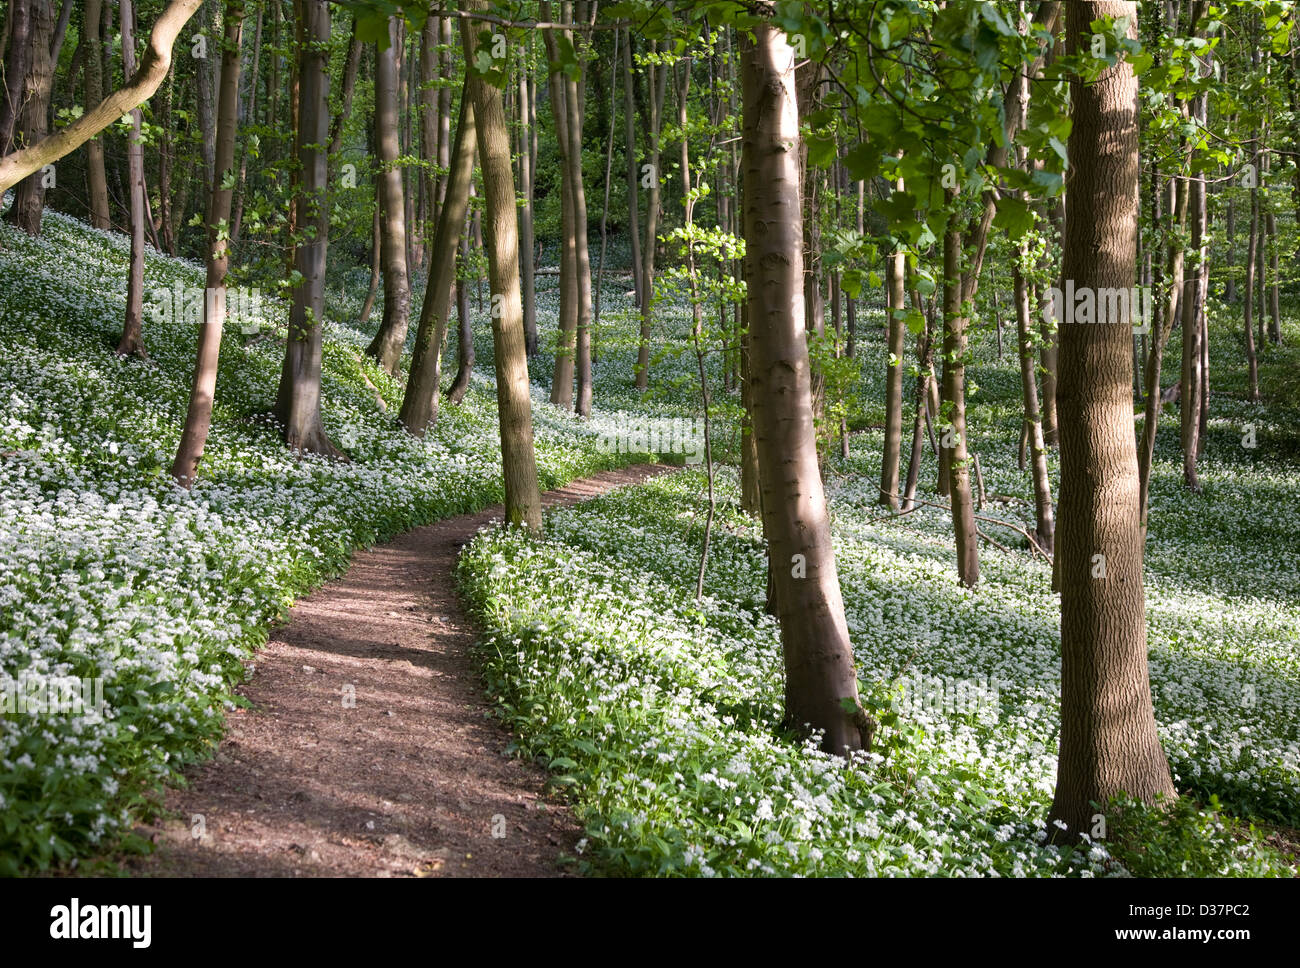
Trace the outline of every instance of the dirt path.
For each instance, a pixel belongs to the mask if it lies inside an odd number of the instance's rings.
[[[542,794],[545,772],[529,762],[503,754],[510,737],[489,715],[469,653],[475,634],[457,596],[451,572],[461,545],[502,510],[499,506],[410,531],[383,545],[357,554],[348,573],[301,600],[254,658],[255,671],[240,690],[253,706],[227,714],[227,735],[212,760],[190,771],[188,789],[168,791],[164,821],[138,831],[155,840],[159,850],[128,865],[138,875],[199,876],[554,876],[559,854],[571,851],[581,832],[569,812]],[[596,475],[544,495],[546,507],[578,503],[626,483],[637,483],[671,468],[643,465]]]

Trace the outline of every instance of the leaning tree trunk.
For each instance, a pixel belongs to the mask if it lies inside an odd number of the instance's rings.
[[[394,17],[389,20],[389,45],[386,50],[378,51],[375,75],[376,106],[375,115],[376,136],[380,165],[380,194],[383,214],[381,223],[384,306],[381,324],[367,351],[391,376],[398,373],[409,326],[410,292],[407,259],[406,226],[402,169],[397,165],[402,151],[399,143],[398,78],[397,53],[399,46],[399,20]]]
[[[821,731],[823,749],[840,754],[870,745],[870,723],[857,702],[857,678],[831,543],[829,517],[819,470],[804,316],[800,170],[797,146],[800,136],[794,81],[795,55],[783,30],[761,21],[742,48],[746,271],[751,337],[750,384],[762,493],[762,513],[786,671],[785,722],[794,729]]]
[[[173,478],[184,488],[190,488],[196,479],[210,428],[218,370],[220,345],[226,309],[226,277],[229,259],[229,241],[225,230],[230,220],[233,187],[227,175],[233,173],[239,101],[240,53],[245,5],[241,0],[227,0],[225,5],[221,79],[218,99],[216,141],[214,156],[215,169],[208,209],[208,243],[203,322],[199,334],[196,363],[184,428],[171,471]]]
[[[53,66],[50,50],[55,24],[54,0],[31,0],[29,42],[31,46],[24,76],[14,78],[20,91],[21,102],[15,134],[16,143],[21,147],[39,142],[47,135],[50,99],[53,79]],[[17,185],[8,218],[32,237],[39,234],[45,202],[46,182],[44,171],[36,171]]]
[[[126,309],[123,331],[116,350],[119,355],[131,355],[147,358],[142,336],[145,229],[145,192],[141,110],[137,107],[130,112],[132,123],[127,149],[130,202],[130,224],[131,236]],[[134,16],[132,0],[120,0],[120,24],[124,76],[130,78],[135,72],[134,34],[133,30]]]
[[[1065,823],[1067,838],[1093,831],[1094,806],[1122,792],[1148,802],[1176,795],[1156,729],[1148,675],[1143,579],[1143,538],[1138,519],[1138,480],[1132,416],[1131,323],[1126,313],[1104,325],[1060,325],[1059,385],[1061,484],[1057,549],[1061,594],[1061,724],[1057,785],[1049,818]],[[1073,126],[1069,141],[1071,209],[1066,228],[1063,274],[1076,287],[1132,289],[1134,282],[1138,217],[1138,81],[1126,60],[1105,70],[1093,84],[1071,77]],[[1130,37],[1136,36],[1136,2],[1091,0],[1066,4],[1068,52],[1085,47],[1091,23],[1103,17],[1129,17]]]
[[[296,245],[294,267],[302,278],[293,293],[285,358],[277,396],[276,415],[283,426],[284,439],[292,451],[342,456],[327,437],[321,415],[322,323],[324,308],[324,286],[330,210],[327,205],[329,104],[328,47],[330,32],[330,14],[328,0],[296,0],[300,12],[297,77],[300,88],[296,148],[301,175],[298,184],[298,210],[309,233]]]
[[[468,21],[461,20],[462,45],[466,55],[467,86],[473,103],[486,210],[485,233],[493,307],[491,315],[494,343],[494,358],[503,468],[506,521],[538,532],[542,527],[540,495],[533,439],[530,389],[524,333],[518,261],[517,213],[509,134],[500,90],[487,83],[473,68],[473,41]],[[487,7],[486,0],[464,0],[468,12],[481,11]]]
[[[454,161],[448,175],[446,195],[439,214],[408,381],[399,419],[409,432],[420,437],[437,418],[441,371],[441,355],[447,332],[451,292],[456,286],[457,251],[463,234],[476,148],[475,124],[471,99],[463,92],[452,157]]]

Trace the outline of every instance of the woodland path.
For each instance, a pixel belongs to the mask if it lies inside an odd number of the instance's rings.
[[[560,854],[571,852],[582,831],[570,813],[543,792],[546,771],[526,760],[504,754],[511,737],[490,714],[470,653],[476,633],[458,597],[452,573],[459,550],[481,527],[504,512],[497,506],[415,529],[355,556],[348,572],[299,601],[254,658],[255,669],[239,691],[252,705],[227,713],[227,733],[213,758],[187,772],[188,788],[168,790],[160,820],[136,831],[156,842],[157,850],[126,864],[135,876],[556,876]],[[568,506],[672,469],[664,466],[640,465],[593,475],[543,495],[545,507]],[[355,689],[355,706],[343,705],[347,685]]]

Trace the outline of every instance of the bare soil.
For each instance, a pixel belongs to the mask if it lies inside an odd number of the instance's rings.
[[[124,862],[129,873],[151,876],[556,876],[582,831],[568,810],[544,792],[546,773],[539,765],[504,753],[511,737],[491,715],[469,653],[476,635],[459,599],[451,573],[460,549],[478,529],[504,514],[500,506],[415,529],[355,557],[347,574],[300,600],[256,657],[240,692],[252,705],[227,713],[227,734],[212,759],[187,772],[188,787],[168,791],[159,820],[136,831],[158,845],[153,853]],[[639,482],[672,468],[641,465],[596,475],[543,495],[547,507],[578,503],[621,485]]]

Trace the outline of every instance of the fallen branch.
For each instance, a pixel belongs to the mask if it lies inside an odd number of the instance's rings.
[[[973,514],[975,520],[997,525],[1013,530],[1025,537],[1032,552],[1042,557],[1050,566],[1053,562],[1052,558],[1043,550],[1030,532],[1012,523],[980,515]],[[951,506],[923,500],[918,498],[913,498],[914,505],[926,505],[951,512]],[[907,511],[894,515],[888,515],[888,517],[900,517],[916,509],[913,507]],[[897,495],[885,491],[881,487],[880,492],[887,496],[897,498]],[[996,544],[993,540],[981,535],[991,543]]]

